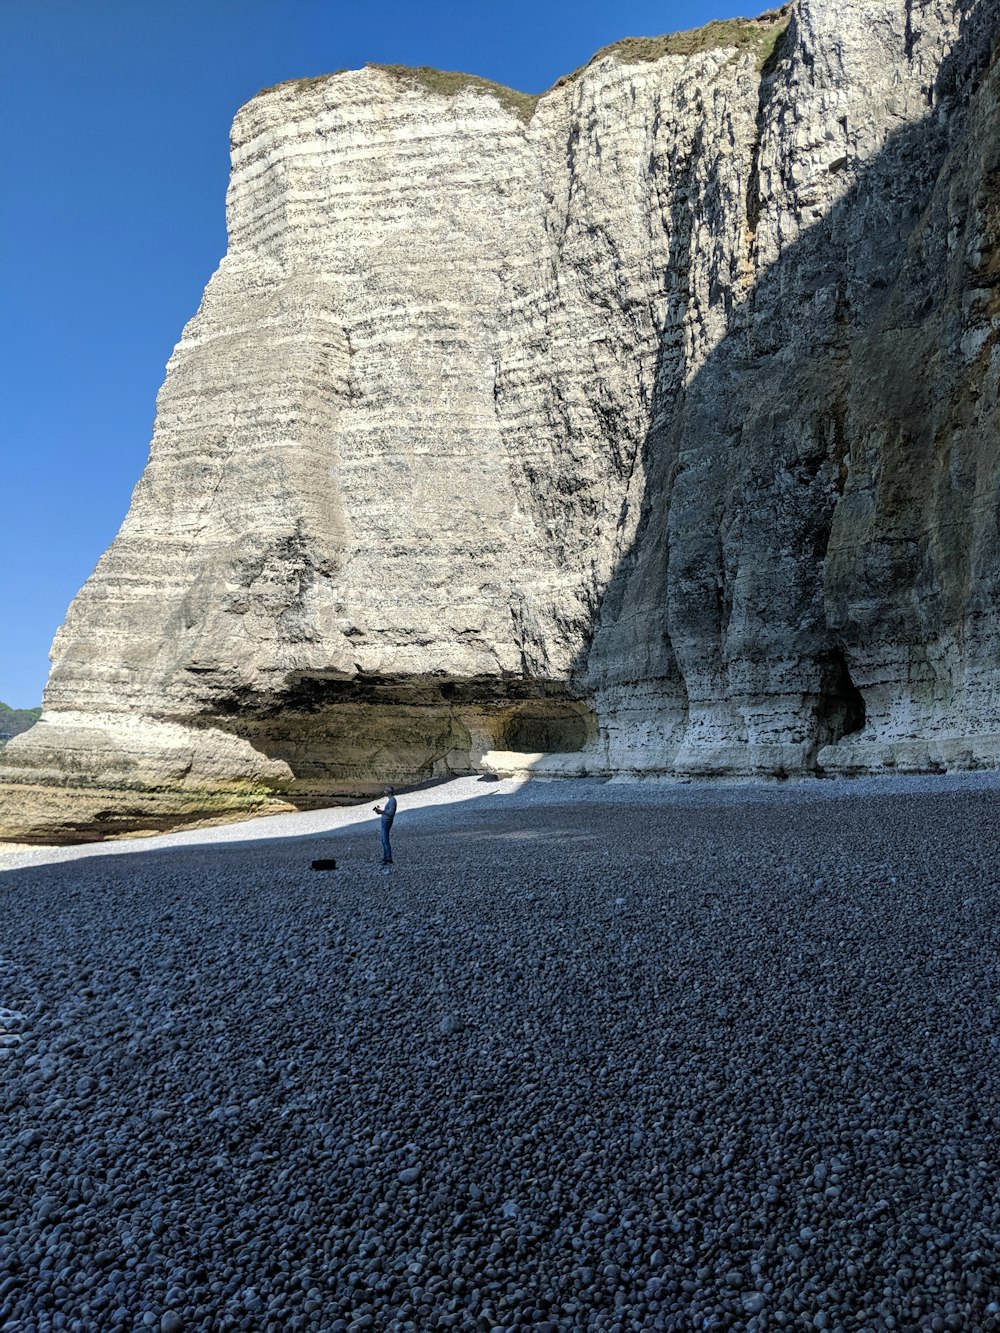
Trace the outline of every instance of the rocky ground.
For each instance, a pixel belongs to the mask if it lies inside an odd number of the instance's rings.
[[[9,855],[0,882],[0,1326],[8,1333],[48,1329],[428,1330],[438,1328],[1000,1330],[1000,966],[996,848],[1000,811],[996,779],[942,779],[771,788],[459,783],[400,802],[392,870],[380,868],[374,826],[361,811],[319,812],[140,843]],[[338,871],[310,871],[315,856],[337,857]]]

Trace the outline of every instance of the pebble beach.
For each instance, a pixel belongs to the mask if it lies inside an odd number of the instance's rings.
[[[5,1333],[226,1330],[608,1330],[1000,1330],[1000,778],[973,774],[773,785],[459,780],[399,797],[392,867],[381,867],[376,818],[367,806],[277,816],[218,828],[85,847],[0,850],[0,1326]],[[314,858],[336,859],[337,870],[313,872]]]

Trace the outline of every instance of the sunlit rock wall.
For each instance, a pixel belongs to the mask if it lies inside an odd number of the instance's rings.
[[[1000,761],[996,596],[998,71],[991,61],[997,3],[801,0],[759,26],[768,41],[630,63],[627,49],[604,56],[542,97],[533,113],[473,85],[451,95],[376,67],[273,89],[243,107],[233,128],[228,251],[168,364],[149,460],[122,530],[71,608],[55,643],[43,721],[3,753],[6,790],[75,789],[188,792],[307,797],[488,765],[566,772],[781,773],[989,764]]]

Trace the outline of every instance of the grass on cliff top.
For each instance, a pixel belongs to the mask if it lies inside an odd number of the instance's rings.
[[[478,76],[452,71],[441,71],[426,66],[412,67],[397,65],[372,64],[368,67],[380,70],[401,82],[419,86],[445,97],[453,96],[468,88],[477,92],[493,96],[507,109],[511,111],[525,123],[529,122],[535,110],[540,94],[527,94]]]
[[[652,63],[668,55],[688,56],[719,48],[730,48],[751,54],[759,71],[763,71],[772,59],[779,39],[786,29],[791,18],[791,4],[780,9],[767,11],[754,19],[715,20],[700,28],[653,37],[629,37],[601,49],[583,66],[557,80],[553,87],[560,88],[574,81],[599,60],[612,55],[626,64]],[[468,88],[494,97],[527,124],[531,119],[542,94],[527,94],[479,76],[453,71],[444,71],[425,66],[412,67],[400,65],[372,63],[365,67],[381,70],[402,85],[418,86],[445,97],[453,96]],[[348,71],[340,69],[329,74],[291,80],[260,91],[271,92],[279,88],[290,88],[297,92],[317,86]]]
[[[425,66],[412,67],[371,62],[365,68],[379,69],[402,85],[418,86],[446,97],[455,95],[467,88],[494,96],[503,106],[512,111],[526,124],[531,119],[540,95],[524,93],[479,76],[453,71],[444,71]],[[348,71],[342,68],[332,73],[290,80],[260,91],[266,93],[286,88],[299,92],[318,86]]]
[[[763,70],[773,57],[779,39],[789,25],[792,6],[786,5],[780,9],[767,11],[754,19],[713,20],[703,27],[654,37],[629,37],[600,49],[585,65],[558,80],[554,87],[560,87],[575,80],[588,68],[605,57],[614,56],[626,64],[650,63],[669,55],[689,56],[720,48],[731,48],[754,55],[757,70]]]

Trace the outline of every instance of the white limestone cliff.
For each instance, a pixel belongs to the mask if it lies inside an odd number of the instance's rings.
[[[168,364],[148,464],[121,531],[72,606],[56,640],[43,720],[3,752],[0,829],[38,831],[49,816],[23,814],[47,792],[73,793],[76,813],[48,820],[100,832],[92,811],[127,791],[136,824],[150,792],[180,819],[226,800],[317,799],[389,777],[409,779],[488,765],[590,773],[779,774],[1000,763],[997,655],[998,83],[995,0],[798,0],[784,11],[684,41],[614,47],[533,104],[492,85],[374,67],[275,87],[245,105],[233,125],[228,251]]]

